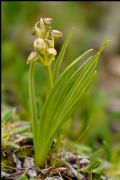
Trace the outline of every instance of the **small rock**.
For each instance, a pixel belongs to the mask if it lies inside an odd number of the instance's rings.
[[[21,165],[21,161],[17,158],[16,154],[12,154],[13,160],[13,162],[16,164],[16,168],[20,169],[22,166]]]
[[[32,168],[34,166],[34,162],[33,158],[25,158],[25,160],[23,166],[26,168]]]
[[[37,175],[37,173],[34,168],[34,162],[33,158],[25,158],[24,165],[23,165],[27,170],[28,168],[27,173],[27,175],[30,177],[36,177]]]
[[[27,172],[27,175],[30,177],[37,177],[37,171],[36,173],[35,169],[31,168],[33,169],[29,169]]]
[[[84,158],[80,160],[80,165],[84,165],[85,166],[89,164],[90,162],[88,159]]]

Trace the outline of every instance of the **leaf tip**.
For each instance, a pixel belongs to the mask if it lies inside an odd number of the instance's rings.
[[[95,49],[91,48],[90,51],[93,51]]]
[[[98,52],[99,54],[100,55],[107,46],[109,44],[110,40],[106,40],[102,45],[100,48]]]

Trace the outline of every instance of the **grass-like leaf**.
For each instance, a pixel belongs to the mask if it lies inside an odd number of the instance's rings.
[[[87,91],[91,84],[96,74],[96,68],[99,58],[99,57],[103,50],[106,46],[107,46],[108,42],[107,40],[101,47],[97,53],[89,58],[80,66],[79,65],[79,64],[88,54],[91,50],[89,50],[82,55],[70,64],[64,71],[56,80],[46,99],[42,112],[39,122],[36,127],[35,133],[36,139],[36,150],[37,164],[42,165],[48,153],[54,137],[55,137],[56,132],[60,131],[59,130],[69,118],[74,110],[82,95],[84,95]],[[57,64],[58,68],[55,73],[55,78],[60,67],[59,66],[60,64]],[[66,46],[63,49],[64,52],[64,49]],[[60,62],[62,61],[61,59]]]
[[[73,32],[74,28],[71,28],[71,29],[66,38],[61,49],[55,64],[53,71],[53,80],[56,81],[56,79],[57,79],[60,67],[61,64],[64,58],[66,51],[67,48],[71,39]]]

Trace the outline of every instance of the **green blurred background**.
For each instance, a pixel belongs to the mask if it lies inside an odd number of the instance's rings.
[[[53,18],[53,23],[52,27],[61,31],[64,33],[64,37],[56,42],[56,47],[59,53],[62,44],[70,28],[75,26],[75,31],[65,57],[61,70],[65,67],[82,53],[90,48],[98,49],[98,48],[106,39],[110,39],[110,43],[102,56],[99,64],[97,77],[95,82],[88,95],[83,98],[74,115],[74,122],[67,124],[66,129],[67,135],[72,139],[77,136],[76,132],[79,136],[79,130],[81,133],[81,124],[83,124],[82,128],[89,123],[89,129],[82,141],[89,145],[90,145],[97,149],[102,146],[106,147],[106,157],[109,159],[113,157],[107,155],[111,153],[107,147],[111,148],[111,146],[116,149],[117,153],[120,155],[119,141],[120,135],[119,129],[120,125],[120,14],[120,2],[94,2],[60,1],[22,2],[2,2],[2,106],[8,105],[12,107],[15,107],[22,120],[29,120],[30,118],[29,114],[28,87],[27,81],[28,69],[28,65],[26,64],[26,60],[29,54],[33,49],[33,38],[31,34],[31,30],[40,17],[49,17]],[[42,65],[36,68],[35,79],[36,83],[37,99],[39,103],[39,96],[44,99],[47,87],[47,75]],[[73,134],[67,132],[73,128]],[[105,145],[107,141],[107,145]]]

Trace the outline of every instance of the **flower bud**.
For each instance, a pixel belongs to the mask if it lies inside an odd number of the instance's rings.
[[[32,35],[40,35],[40,29],[38,27],[34,27],[32,31]]]
[[[57,55],[57,51],[53,48],[49,48],[48,50],[47,48],[47,52],[51,55],[55,55],[53,56]]]
[[[32,33],[32,35],[38,35],[38,37],[41,33],[40,28],[39,29],[38,24],[41,22],[38,21],[33,28]]]
[[[45,32],[45,25],[42,18],[40,18],[40,28],[42,32]]]
[[[29,64],[30,63],[38,60],[40,56],[39,56],[38,52],[34,52],[36,51],[32,52],[31,52],[28,58],[26,63]]]
[[[45,49],[46,48],[45,41],[41,38],[37,38],[36,40],[35,38],[34,44],[34,48],[38,50]]]
[[[54,36],[52,37],[56,39],[62,37],[63,35],[63,33],[57,30],[51,30],[51,35]]]
[[[51,18],[44,18],[43,21],[44,23],[50,25],[48,24],[52,24],[53,19]]]

